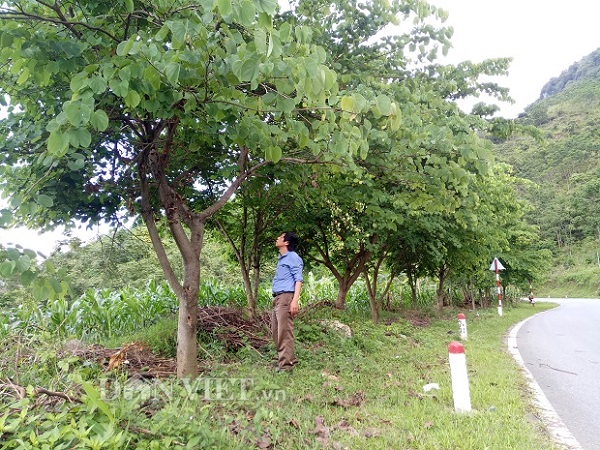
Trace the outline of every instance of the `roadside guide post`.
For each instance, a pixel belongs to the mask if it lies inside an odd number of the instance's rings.
[[[467,340],[468,338],[466,319],[466,318],[465,314],[459,312],[458,316],[459,328],[460,336],[461,340]]]
[[[448,345],[450,369],[451,371],[451,380],[453,395],[454,407],[456,412],[467,412],[471,411],[471,405],[469,387],[468,375],[466,363],[466,358],[463,344],[459,342],[453,341]]]
[[[491,265],[489,270],[495,271],[496,275],[496,281],[498,300],[498,313],[501,317],[503,315],[502,306],[502,294],[499,271],[505,269],[498,259],[499,258],[495,258]]]

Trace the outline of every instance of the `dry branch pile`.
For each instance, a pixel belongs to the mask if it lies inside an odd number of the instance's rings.
[[[108,370],[125,370],[130,377],[153,378],[163,378],[176,374],[176,359],[157,356],[142,343],[138,342],[125,344],[120,348],[107,348],[97,344],[89,345],[74,340],[66,343],[62,356],[75,356],[88,361],[92,361]],[[254,318],[246,317],[245,312],[239,309],[215,306],[199,309],[199,331],[207,333],[212,337],[220,341],[228,350],[236,350],[249,345],[257,350],[271,341],[269,337],[270,317],[269,312],[258,314]]]
[[[176,374],[176,362],[174,358],[162,358],[155,355],[141,343],[136,342],[123,345],[120,349],[112,349],[97,345],[83,345],[73,348],[67,350],[70,355],[76,356],[83,360],[92,361],[103,367],[107,370],[124,370],[128,372],[129,376],[135,376],[143,378],[162,378]]]
[[[199,330],[210,334],[223,343],[227,349],[235,350],[249,345],[256,349],[263,347],[270,342],[270,312],[257,313],[254,318],[247,317],[245,311],[239,309],[216,306],[214,307],[201,308],[199,312],[199,322],[198,326]]]

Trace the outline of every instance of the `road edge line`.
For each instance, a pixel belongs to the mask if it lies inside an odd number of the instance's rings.
[[[554,409],[540,387],[527,367],[518,349],[517,340],[517,334],[520,329],[526,322],[535,317],[549,311],[543,311],[532,316],[514,325],[509,331],[507,339],[507,347],[513,358],[521,369],[527,379],[530,388],[533,392],[533,403],[540,414],[542,422],[552,439],[569,450],[584,450],[583,448],[565,425],[559,415]]]

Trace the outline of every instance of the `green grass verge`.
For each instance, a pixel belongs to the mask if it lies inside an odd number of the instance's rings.
[[[528,419],[533,411],[523,375],[506,350],[505,336],[512,325],[533,314],[554,306],[542,302],[533,308],[525,303],[505,310],[501,318],[495,309],[466,312],[469,340],[464,342],[469,376],[472,413],[454,412],[447,349],[450,342],[458,339],[458,323],[455,310],[445,311],[445,318],[431,318],[426,326],[416,326],[403,315],[386,314],[380,325],[374,326],[366,316],[328,309],[314,312],[297,321],[297,355],[300,362],[292,374],[276,374],[271,367],[273,348],[259,352],[246,347],[235,354],[216,354],[218,346],[212,347],[213,357],[199,379],[192,383],[173,379],[158,381],[135,381],[104,374],[74,363],[39,361],[46,371],[27,375],[32,382],[54,388],[79,386],[83,404],[43,403],[33,398],[10,402],[6,397],[0,403],[8,413],[0,414],[0,448],[22,448],[20,442],[35,443],[35,449],[51,441],[51,448],[177,449],[190,448],[231,449],[272,448],[289,450],[322,449],[512,449],[531,450],[560,448],[551,443],[540,423]],[[322,325],[322,319],[336,319],[350,326],[354,335],[348,339]],[[424,392],[423,385],[436,382],[441,389]],[[160,329],[171,332],[171,328],[161,322]],[[32,362],[28,369],[33,372],[40,369]]]
[[[473,413],[454,413],[447,348],[450,341],[458,339],[458,323],[453,314],[448,319],[434,320],[426,327],[415,328],[404,319],[388,318],[388,325],[373,326],[368,320],[339,316],[338,319],[349,324],[355,335],[350,339],[328,336],[327,346],[318,340],[308,344],[302,343],[302,329],[299,333],[299,365],[293,375],[275,375],[266,364],[250,352],[235,368],[235,376],[251,379],[253,384],[248,396],[251,400],[239,403],[234,421],[240,429],[251,429],[256,412],[261,410],[264,416],[261,420],[263,437],[269,435],[276,448],[295,449],[320,448],[383,449],[554,449],[539,423],[528,422],[531,410],[524,378],[505,348],[505,336],[509,327],[536,312],[553,307],[545,303],[534,308],[528,305],[505,309],[501,318],[495,309],[467,313],[469,340],[464,343],[470,381],[470,390]],[[231,365],[204,375],[217,378],[232,375]],[[423,385],[438,382],[440,389],[424,393]]]

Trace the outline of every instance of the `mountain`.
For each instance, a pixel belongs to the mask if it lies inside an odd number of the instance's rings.
[[[533,183],[523,184],[523,193],[531,202],[533,206],[529,219],[539,227],[541,236],[540,247],[551,249],[554,255],[553,270],[547,276],[547,280],[541,290],[549,295],[600,297],[600,48],[570,67],[559,76],[550,80],[542,89],[539,100],[529,106],[517,120],[524,125],[535,125],[542,133],[542,140],[538,141],[526,136],[516,136],[507,141],[496,145],[496,158],[513,166],[515,175]]]

